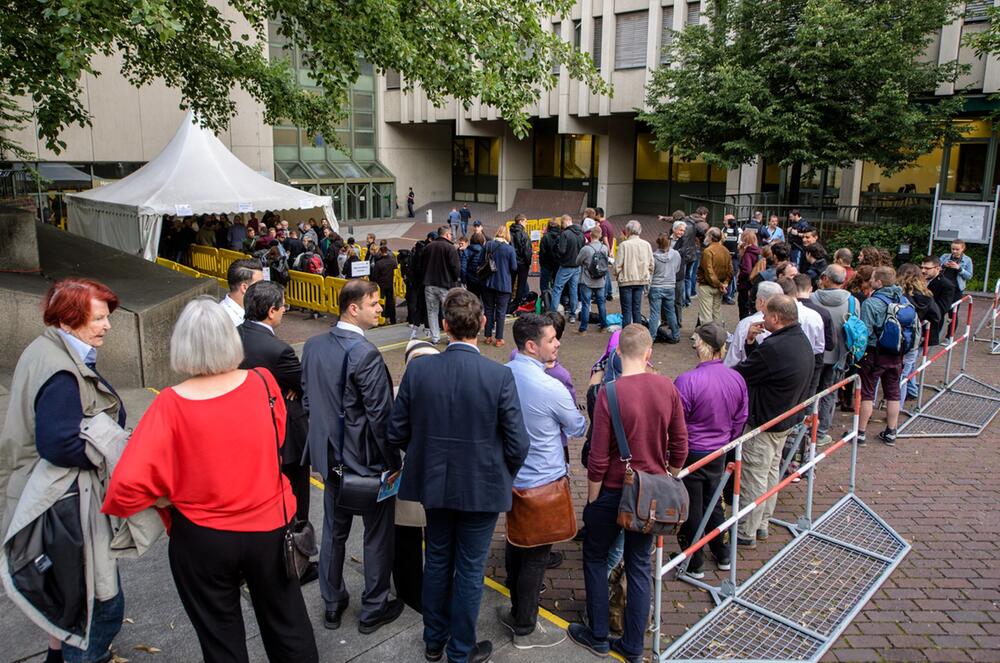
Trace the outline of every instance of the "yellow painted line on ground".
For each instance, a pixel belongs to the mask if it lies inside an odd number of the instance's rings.
[[[409,340],[404,341],[382,346],[377,346],[378,350],[383,352],[403,348],[409,343]]]
[[[160,395],[160,391],[156,389],[151,387],[147,387],[147,389],[156,395]]]
[[[539,615],[557,627],[563,630],[568,630],[569,623],[557,615],[543,608],[539,607]],[[495,591],[508,598],[510,597],[510,592],[506,587],[489,577],[484,577],[484,582],[485,586]],[[315,477],[310,477],[310,481],[312,485],[321,490],[325,488],[324,483]],[[615,652],[611,652],[611,657],[620,661],[625,660]]]

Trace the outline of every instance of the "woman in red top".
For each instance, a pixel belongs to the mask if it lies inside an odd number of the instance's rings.
[[[103,511],[123,518],[157,505],[170,533],[169,562],[178,592],[198,636],[206,663],[249,660],[240,604],[240,582],[246,581],[269,661],[318,662],[314,636],[298,581],[286,579],[281,546],[288,514],[295,514],[295,498],[280,470],[265,382],[272,395],[281,394],[275,379],[263,368],[256,373],[237,369],[243,357],[241,341],[225,311],[208,297],[190,301],[179,317],[171,338],[170,357],[172,369],[191,378],[163,391],[144,414],[110,480]],[[285,406],[281,397],[274,402],[280,440],[284,438]]]

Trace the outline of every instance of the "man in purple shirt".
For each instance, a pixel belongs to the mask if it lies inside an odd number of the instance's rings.
[[[722,360],[726,353],[727,332],[719,323],[711,322],[697,328],[694,343],[700,362],[697,367],[676,377],[674,383],[680,394],[687,426],[689,451],[685,467],[695,463],[740,435],[748,417],[748,395],[746,383],[740,374],[723,364]],[[726,464],[726,458],[723,454],[683,479],[690,496],[689,516],[678,534],[678,541],[682,549],[694,543],[693,538],[717,488]],[[730,567],[730,555],[720,536],[708,543],[719,569],[727,571]],[[704,578],[703,554],[700,549],[692,555],[686,573],[695,578]],[[707,532],[724,522],[724,514],[720,500],[714,507],[706,527]]]

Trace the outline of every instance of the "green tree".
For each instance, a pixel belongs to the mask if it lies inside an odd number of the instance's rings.
[[[943,65],[920,59],[933,34],[950,20],[954,0],[711,0],[708,25],[691,26],[675,36],[667,54],[669,62],[655,70],[647,90],[647,111],[639,115],[654,128],[658,150],[673,149],[686,159],[700,155],[711,164],[732,169],[761,155],[770,163],[789,165],[806,162],[816,166],[845,166],[857,159],[874,162],[890,172],[904,167],[954,134],[951,119],[961,106],[961,98],[933,99],[933,92],[940,82],[953,81],[962,69],[956,62]]]
[[[182,93],[182,107],[194,109],[205,125],[217,130],[224,127],[237,110],[228,92],[239,85],[265,106],[264,120],[274,125],[280,118],[333,139],[335,126],[346,111],[349,86],[359,75],[359,56],[380,70],[397,69],[410,87],[416,82],[434,103],[452,96],[467,104],[477,97],[497,109],[519,135],[525,135],[529,127],[526,109],[556,82],[552,66],[565,63],[572,77],[586,82],[597,94],[609,92],[590,59],[541,25],[544,17],[567,14],[573,0],[310,0],[231,0],[230,7],[248,20],[250,30],[240,30],[207,0],[6,0],[0,28],[0,101],[28,97],[31,114],[47,147],[57,151],[64,146],[58,134],[72,123],[84,126],[90,122],[79,82],[83,73],[98,74],[91,65],[96,55],[122,54],[122,74],[137,87],[159,78]],[[294,81],[288,61],[269,62],[265,53],[268,21],[280,18],[280,33],[304,53],[317,89],[303,90]],[[16,116],[0,117],[0,130],[21,124]],[[0,144],[9,151],[13,147],[8,139]]]

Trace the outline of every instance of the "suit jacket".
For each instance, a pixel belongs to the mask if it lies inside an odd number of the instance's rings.
[[[238,368],[247,369],[262,367],[268,369],[275,378],[280,388],[285,402],[287,414],[285,433],[285,440],[282,450],[282,464],[304,464],[306,460],[306,443],[308,431],[308,421],[302,406],[301,395],[301,364],[292,347],[259,324],[245,320],[237,329],[243,344],[245,358]]]
[[[399,448],[388,445],[386,434],[393,401],[391,376],[379,350],[369,341],[355,332],[333,327],[329,332],[309,338],[303,349],[302,372],[303,405],[309,417],[308,446],[312,467],[326,479],[331,468],[343,463],[352,473],[364,476],[375,476],[386,470],[395,470],[401,466]],[[342,402],[345,415],[343,457],[338,451]],[[344,360],[348,361],[346,385],[340,384]],[[350,347],[349,355],[344,353]]]
[[[513,374],[508,368],[481,356],[476,350],[466,344],[451,344],[443,354],[414,358],[407,368],[398,392],[389,427],[389,442],[407,449],[406,462],[398,498],[421,502],[426,509],[443,508],[473,512],[505,512],[511,509],[513,479],[527,456],[529,444]]]

